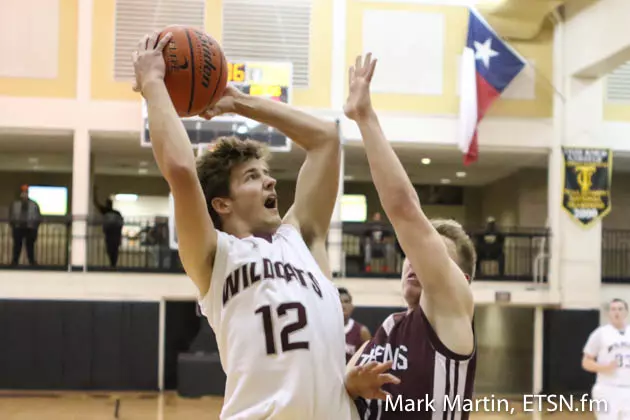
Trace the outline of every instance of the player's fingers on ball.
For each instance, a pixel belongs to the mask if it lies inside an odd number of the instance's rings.
[[[159,35],[159,32],[155,31],[150,35],[147,45],[147,49],[151,50],[155,48],[156,47]]]
[[[144,35],[139,41],[137,46],[137,50],[140,51],[146,50],[147,40],[148,42],[149,37],[148,35]]]
[[[172,33],[170,32],[160,39],[156,47],[156,50],[161,52],[172,38]]]
[[[354,66],[351,66],[349,69],[348,77],[350,82],[353,80],[355,71]]]

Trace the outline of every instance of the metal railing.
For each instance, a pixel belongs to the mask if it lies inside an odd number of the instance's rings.
[[[21,268],[51,270],[65,270],[69,262],[69,248],[71,233],[70,222],[64,218],[46,218],[35,228],[22,227],[13,225],[7,220],[0,220],[0,267]]]
[[[495,247],[491,252],[484,252],[484,238],[487,234],[484,229],[466,229],[475,244],[481,260],[477,267],[475,279],[482,280],[534,281],[543,283],[547,281],[548,265],[548,242],[549,230],[542,228],[501,228],[500,232],[503,238],[503,247]],[[344,253],[344,273],[346,277],[385,277],[398,278],[401,274],[404,255],[391,227],[384,229],[383,239],[376,245],[368,234],[370,225],[363,223],[344,223],[343,228],[342,248]]]
[[[85,234],[87,251],[85,269],[89,271],[110,271],[184,273],[177,250],[170,250],[167,221],[163,218],[125,218],[123,226],[113,230],[106,228],[101,217],[89,217]],[[376,227],[371,223],[344,223],[342,227],[341,244],[341,275],[345,277],[361,277],[398,278],[402,270],[404,255],[391,227],[384,224]],[[548,231],[544,229],[502,228],[503,243],[499,257],[487,258],[478,265],[476,278],[480,280],[507,280],[545,282],[547,277],[548,243]],[[35,247],[36,268],[62,270],[69,269],[72,232],[72,222],[70,218],[43,219],[38,229]],[[15,235],[7,220],[0,220],[0,268],[16,267],[12,258]],[[481,256],[485,255],[480,250],[486,233],[481,229],[467,229]],[[24,249],[16,266],[27,269],[31,267]]]

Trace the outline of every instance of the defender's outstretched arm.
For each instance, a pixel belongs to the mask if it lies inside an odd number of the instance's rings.
[[[174,198],[175,208],[175,221],[178,235],[179,253],[186,272],[198,288],[201,295],[205,295],[209,288],[212,266],[217,240],[217,233],[212,224],[196,171],[195,159],[187,133],[175,110],[164,83],[164,74],[165,64],[161,53],[171,36],[164,37],[156,44],[158,34],[154,33],[151,38],[145,37],[138,45],[138,52],[134,54],[134,66],[136,77],[135,90],[140,91],[147,101],[149,126],[153,153],[157,164],[162,174],[168,183]]]
[[[418,196],[402,165],[384,134],[370,100],[369,86],[376,64],[368,53],[364,61],[358,56],[355,66],[350,69],[350,94],[344,110],[347,116],[357,122],[362,136],[373,180],[383,207],[396,232],[398,239],[421,283],[423,288],[421,304],[442,339],[440,332],[449,330],[442,321],[465,320],[464,326],[470,329],[473,311],[473,302],[472,293],[465,276],[458,266],[450,257],[445,242],[422,211]],[[463,340],[445,338],[446,345],[454,351],[465,353],[473,349],[468,346],[457,345]]]

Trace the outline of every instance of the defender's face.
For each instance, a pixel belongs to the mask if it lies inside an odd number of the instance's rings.
[[[350,296],[349,296],[345,294],[340,294],[340,299],[341,301],[344,318],[347,321],[350,317],[352,313],[353,309],[353,307],[352,302]]]
[[[275,188],[276,180],[269,175],[269,169],[265,160],[253,159],[234,167],[231,176],[231,198],[232,214],[246,224],[253,233],[268,233],[274,230],[280,225],[281,221],[277,206],[278,202]]]
[[[401,278],[403,291],[403,296],[409,308],[414,308],[418,306],[420,301],[420,297],[422,292],[422,286],[420,280],[413,269],[408,259],[404,259]],[[442,237],[447,248],[450,258],[457,262],[457,252],[455,244],[450,238]]]
[[[403,296],[409,308],[416,308],[419,304],[422,288],[421,284],[408,259],[404,259],[401,278],[402,282]]]
[[[611,323],[616,324],[623,324],[628,316],[628,310],[623,302],[612,302],[609,307],[609,316]]]

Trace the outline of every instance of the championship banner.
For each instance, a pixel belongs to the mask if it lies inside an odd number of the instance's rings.
[[[611,210],[611,200],[610,193],[612,173],[612,150],[608,149],[580,148],[563,148],[564,168],[563,207],[574,219],[577,223],[586,228],[607,215]]]
[[[182,118],[183,124],[193,145],[197,146],[211,144],[217,137],[226,136],[237,136],[243,138],[248,138],[266,143],[271,151],[280,152],[291,150],[291,141],[282,133],[264,124],[233,114],[225,114],[208,121],[199,117]],[[228,84],[251,96],[258,96],[285,103],[291,103],[293,70],[292,62],[275,62],[241,61],[228,63]],[[146,103],[143,98],[142,107],[142,117],[143,127],[141,131],[140,142],[143,147],[151,147]]]

